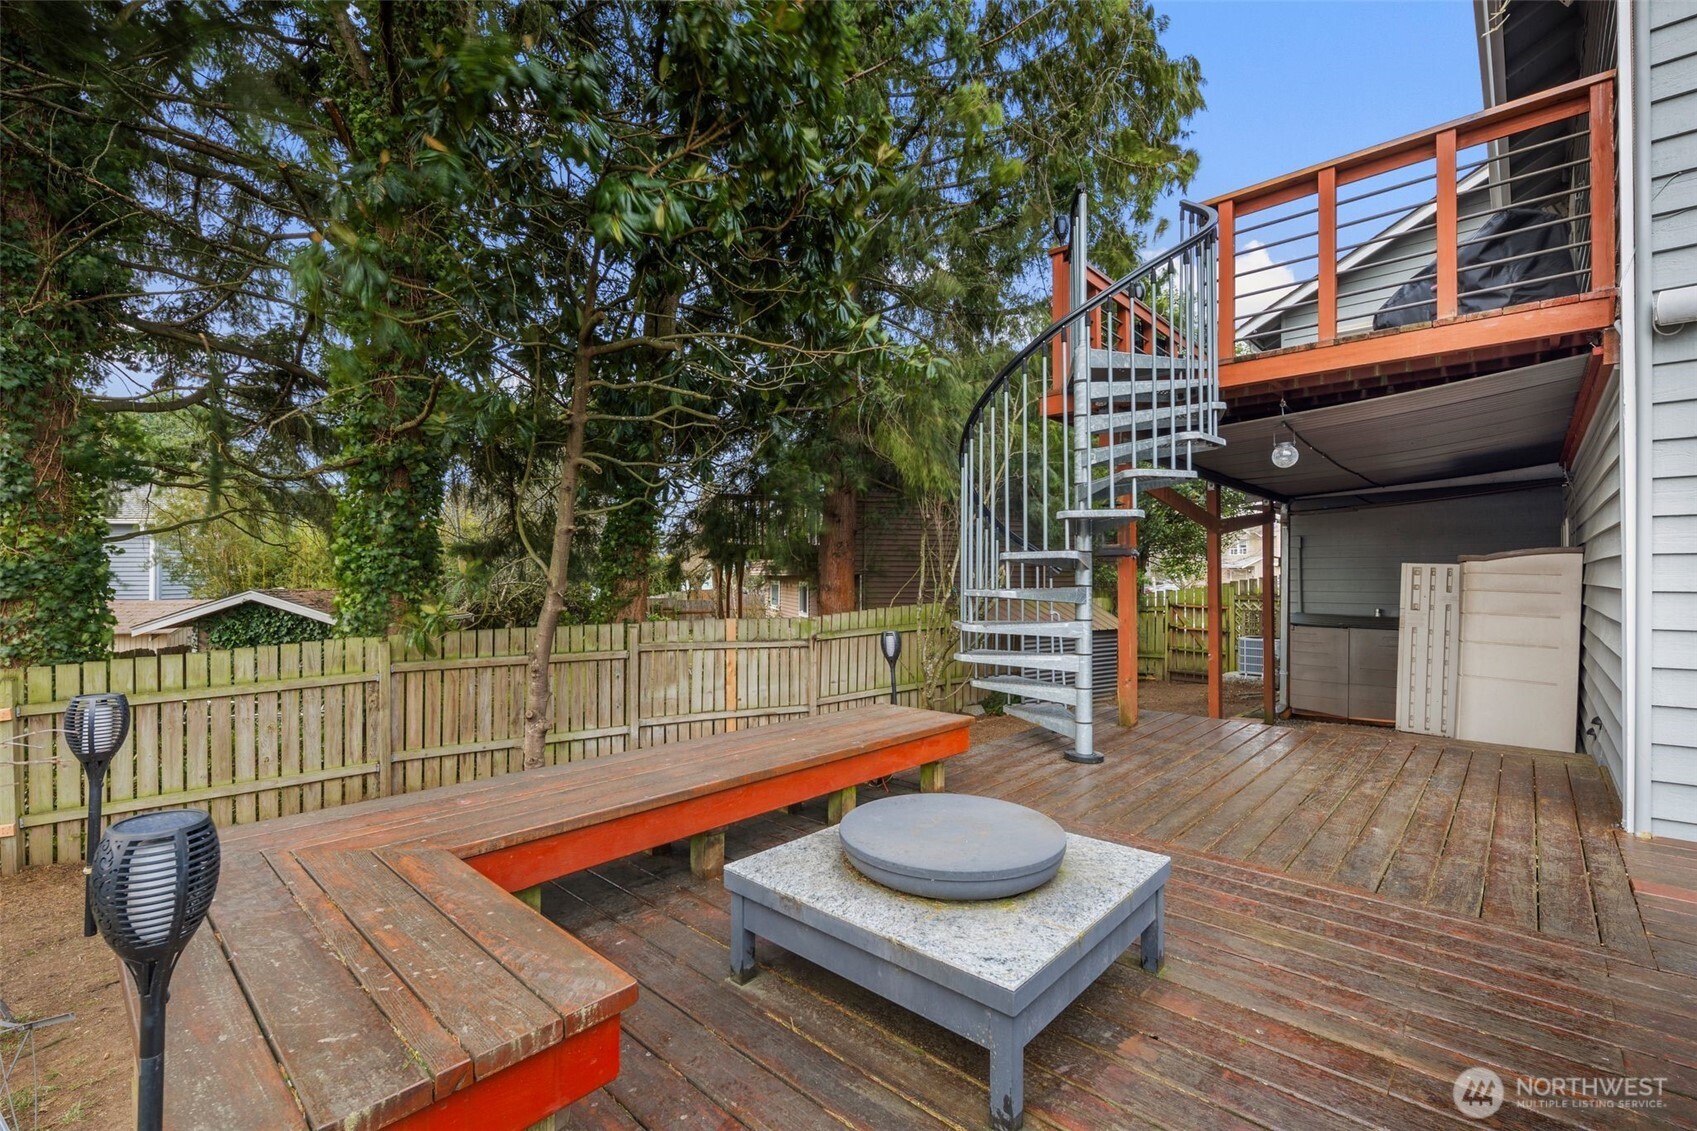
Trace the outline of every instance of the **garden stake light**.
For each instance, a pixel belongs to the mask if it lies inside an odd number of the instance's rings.
[[[120,693],[77,695],[68,704],[63,715],[63,733],[72,752],[84,768],[88,781],[88,810],[86,834],[84,937],[92,937],[96,932],[88,887],[90,874],[100,839],[101,806],[106,773],[112,758],[124,742],[130,729],[131,711],[127,697]]]
[[[170,810],[132,817],[114,825],[101,840],[89,881],[94,915],[102,935],[128,968],[139,1000],[137,1131],[160,1131],[163,1121],[165,1014],[169,981],[177,960],[207,914],[217,888],[221,857],[218,835],[208,814],[195,810]]]
[[[897,662],[901,652],[902,643],[899,631],[887,630],[881,634],[880,641],[881,651],[890,668],[891,688],[891,704],[897,704]]]

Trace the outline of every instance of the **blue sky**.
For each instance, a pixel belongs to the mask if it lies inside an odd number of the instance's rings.
[[[1163,41],[1170,53],[1194,55],[1201,64],[1207,108],[1193,119],[1191,142],[1202,158],[1188,195],[1200,200],[1479,110],[1483,106],[1471,5],[1466,0],[1318,2],[1287,0],[1155,0],[1156,10],[1171,19]],[[1161,215],[1172,217],[1177,206],[1167,206]]]

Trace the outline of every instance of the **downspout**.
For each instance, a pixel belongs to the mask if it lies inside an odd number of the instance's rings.
[[[1278,636],[1278,700],[1273,706],[1273,712],[1281,718],[1290,713],[1290,511],[1290,503],[1281,503],[1277,513],[1280,526],[1278,535]],[[1260,662],[1266,662],[1266,656]]]
[[[1623,827],[1632,834],[1648,834],[1649,823],[1644,814],[1649,802],[1649,587],[1651,583],[1648,459],[1641,442],[1652,434],[1647,420],[1650,397],[1641,395],[1639,382],[1648,380],[1651,352],[1650,321],[1642,307],[1647,290],[1650,242],[1647,148],[1643,140],[1648,119],[1649,90],[1638,69],[1649,59],[1649,20],[1635,17],[1633,0],[1617,0],[1618,83],[1620,232],[1625,236],[1621,250],[1620,293],[1621,349],[1619,392],[1621,462],[1622,588],[1622,689]]]

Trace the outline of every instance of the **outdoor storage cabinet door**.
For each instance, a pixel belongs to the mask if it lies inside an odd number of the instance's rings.
[[[1457,738],[1515,745],[1572,753],[1575,749],[1576,733],[1583,554],[1577,550],[1540,550],[1462,560],[1461,654]]]
[[[1406,563],[1402,565],[1395,714],[1397,729],[1407,732],[1450,737],[1456,736],[1456,709],[1459,653],[1460,588],[1461,566],[1454,564]]]

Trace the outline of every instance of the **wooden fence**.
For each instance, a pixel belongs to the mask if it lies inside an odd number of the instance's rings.
[[[1139,677],[1158,680],[1173,678],[1206,678],[1206,591],[1202,586],[1188,589],[1145,593],[1139,607]],[[1240,636],[1260,634],[1261,579],[1249,579],[1222,584],[1224,672],[1237,671],[1237,641]]]
[[[526,661],[533,629],[456,632],[440,639],[429,656],[406,649],[398,638],[362,638],[0,671],[0,871],[82,857],[87,798],[83,774],[58,735],[66,700],[85,692],[124,691],[133,705],[132,734],[110,767],[104,813],[113,818],[156,808],[205,807],[220,825],[246,823],[520,770]],[[922,609],[906,607],[815,618],[653,622],[561,628],[553,653],[554,714],[546,752],[550,764],[878,702],[889,695],[889,674],[877,637],[891,627],[904,636],[897,681],[902,702],[920,702],[921,635],[929,635],[932,654],[950,655],[955,643],[921,627]],[[941,671],[944,702],[932,706],[959,707],[973,699],[966,670],[950,662]]]

